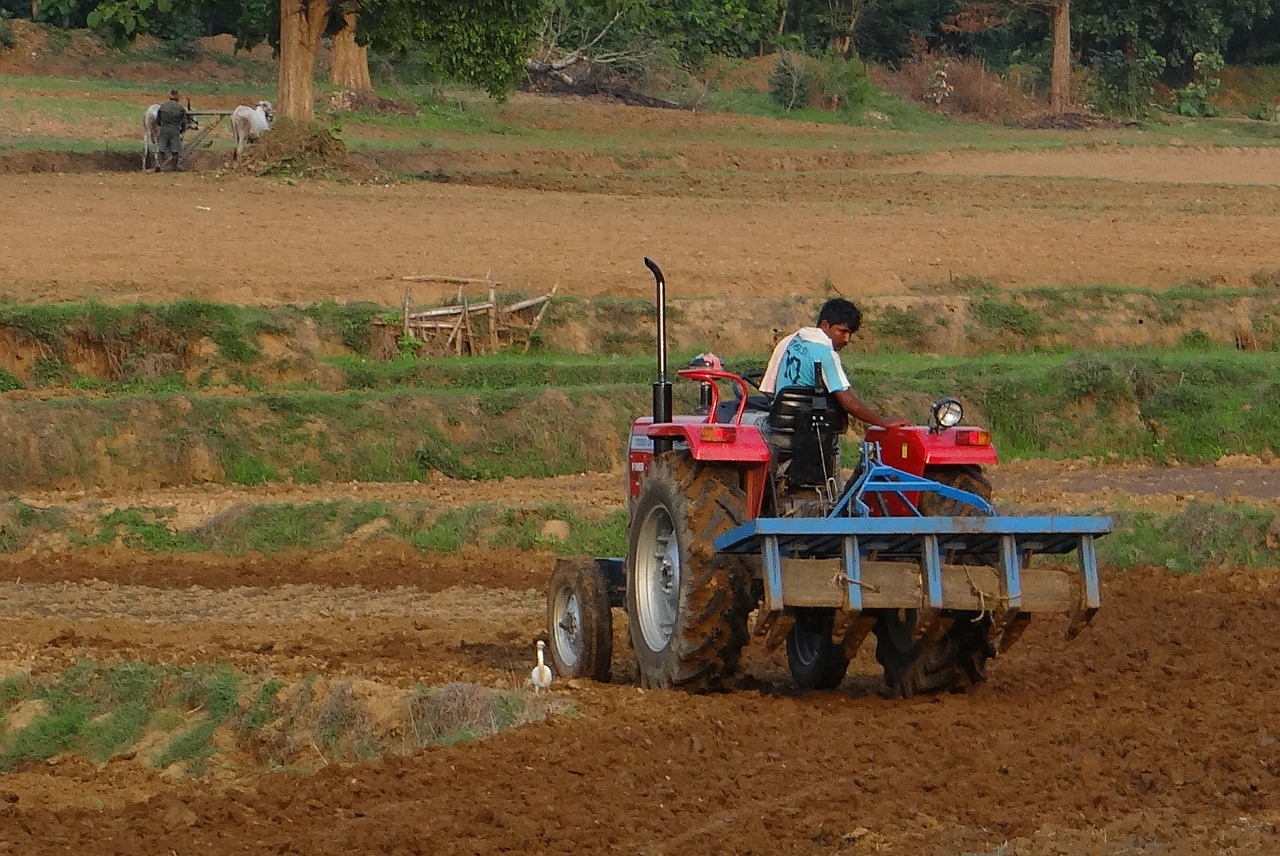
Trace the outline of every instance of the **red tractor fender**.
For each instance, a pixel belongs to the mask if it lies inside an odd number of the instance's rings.
[[[926,467],[935,466],[979,465],[984,466],[997,464],[998,458],[989,430],[970,426],[958,426],[934,430],[924,426],[905,426],[890,428],[870,427],[866,433],[866,441],[879,443],[882,463],[916,475],[921,475]]]
[[[654,440],[665,439],[687,449],[694,460],[730,464],[742,472],[742,486],[746,496],[746,519],[758,518],[762,506],[771,453],[762,433],[756,426],[742,423],[748,392],[746,382],[738,375],[714,367],[682,369],[677,373],[684,378],[709,384],[711,388],[710,408],[707,416],[675,416],[672,422],[655,424],[650,416],[633,421],[629,449],[629,494],[632,500],[638,498],[641,478],[652,460]],[[739,387],[740,402],[732,421],[719,423],[716,416],[719,394],[718,381],[728,381]]]
[[[679,448],[686,448],[693,460],[729,464],[742,471],[742,487],[746,495],[746,519],[758,518],[763,502],[770,455],[770,451],[759,429],[751,425],[707,422],[704,418],[695,416],[677,416],[672,423],[653,424],[650,416],[637,419],[632,426],[628,454],[628,490],[631,501],[639,498],[641,480],[653,458],[655,439],[669,439]]]

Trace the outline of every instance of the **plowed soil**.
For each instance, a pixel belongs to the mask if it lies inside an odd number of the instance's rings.
[[[1272,236],[1280,232],[1280,167],[1270,151],[1208,154],[1202,182],[1224,168],[1268,185],[1230,186],[1055,177],[1041,171],[1063,170],[1064,156],[1013,155],[934,165],[941,173],[846,171],[801,176],[752,173],[691,187],[655,179],[642,195],[577,192],[595,167],[582,163],[578,181],[518,172],[483,178],[500,186],[279,184],[255,179],[192,174],[0,174],[0,196],[8,210],[30,213],[0,222],[0,296],[6,299],[160,301],[186,296],[242,304],[368,300],[398,306],[408,275],[492,276],[509,287],[539,294],[557,283],[568,296],[649,296],[653,286],[641,258],[652,255],[664,265],[673,295],[810,296],[827,277],[848,296],[901,293],[910,285],[977,275],[1004,286],[1117,283],[1162,288],[1198,279],[1239,286],[1276,265]],[[1118,153],[1108,168],[1155,171],[1162,151]],[[1035,178],[981,177],[940,171],[957,168],[1031,171]],[[430,302],[452,293],[445,287],[414,284],[414,298]]]
[[[551,691],[571,704],[572,713],[486,739],[373,762],[329,767],[308,778],[234,767],[198,780],[174,780],[123,759],[96,768],[77,759],[60,759],[0,780],[0,852],[31,853],[497,853],[502,852],[1084,854],[1275,853],[1280,815],[1280,727],[1271,710],[1280,686],[1280,612],[1274,606],[1280,574],[1213,571],[1181,578],[1151,569],[1104,576],[1104,609],[1079,641],[1063,641],[1064,620],[1043,619],[991,667],[991,681],[972,695],[905,700],[885,699],[869,644],[837,692],[801,695],[792,690],[783,655],[751,646],[734,692],[702,697],[640,690],[629,681],[624,616],[615,611],[615,683],[558,682]],[[1,656],[9,669],[51,670],[85,659],[224,664],[294,680],[313,674],[359,678],[394,687],[461,681],[508,687],[530,667],[530,642],[543,626],[550,555],[484,551],[449,559],[369,545],[335,555],[234,559],[141,557],[119,552],[19,556],[0,565]],[[1268,504],[1280,501],[1277,471],[1257,461],[1228,461],[1217,467],[1167,471],[1022,464],[998,468],[996,490],[1022,508],[1092,509],[1125,495],[1129,504],[1171,510],[1193,495],[1230,496]],[[500,485],[444,484],[428,490],[459,502],[562,499],[599,512],[616,506],[605,490],[617,474]],[[199,491],[136,496],[140,502],[182,505]],[[202,499],[209,513],[236,493],[221,490]],[[313,499],[322,487],[270,500]]]
[[[1103,609],[1080,640],[1063,641],[1064,621],[1040,620],[991,667],[991,681],[972,695],[886,700],[869,643],[837,692],[795,694],[782,655],[752,646],[734,692],[704,696],[642,691],[629,682],[623,618],[616,613],[615,683],[555,683],[572,712],[491,738],[297,776],[234,766],[215,776],[176,780],[121,758],[99,767],[64,757],[0,779],[0,853],[172,854],[565,853],[722,854],[1268,854],[1280,852],[1280,617],[1274,571],[1176,576],[1155,568],[1120,574],[1104,568]],[[657,256],[682,294],[750,297],[813,291],[826,276],[847,294],[883,294],[970,274],[1004,285],[1110,283],[1166,287],[1194,277],[1234,285],[1277,265],[1273,237],[1280,232],[1280,162],[1266,149],[1180,153],[1172,172],[1167,149],[897,158],[874,164],[804,151],[756,163],[724,144],[694,147],[667,173],[633,174],[622,160],[589,152],[467,155],[420,155],[414,168],[452,169],[466,180],[390,185],[290,184],[208,171],[182,175],[36,174],[20,167],[0,176],[0,299],[166,301],[188,296],[242,304],[369,300],[398,305],[406,273],[485,274],[534,294],[556,282],[572,295],[648,295],[652,286],[640,257]],[[396,687],[459,681],[506,687],[529,672],[531,641],[543,626],[550,555],[499,551],[436,558],[371,543],[332,555],[161,559],[116,552],[27,554],[0,562],[0,662],[5,670],[50,671],[87,658],[219,664],[296,678],[316,673],[357,677]],[[1001,469],[996,492],[1012,507],[1091,511],[1126,505],[1172,509],[1196,495],[1276,504],[1280,478],[1272,461],[1245,461],[1202,470],[1149,471],[1064,465]],[[550,482],[433,487],[458,503],[563,499],[586,511],[612,511],[619,473]],[[285,495],[187,490],[115,497],[123,504],[172,504],[197,517],[236,501],[312,497],[337,486]],[[698,121],[697,117],[591,107],[580,115],[624,127]],[[74,502],[76,496],[32,495],[30,502]]]

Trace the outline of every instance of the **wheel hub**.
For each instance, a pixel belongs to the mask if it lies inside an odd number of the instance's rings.
[[[639,613],[636,617],[646,645],[653,651],[663,650],[671,639],[676,623],[681,576],[680,548],[671,517],[664,507],[653,508],[643,523],[636,552],[635,580],[637,589],[635,601]]]
[[[557,593],[555,608],[556,618],[554,628],[556,648],[566,667],[575,666],[582,657],[582,609],[576,594],[568,590]]]

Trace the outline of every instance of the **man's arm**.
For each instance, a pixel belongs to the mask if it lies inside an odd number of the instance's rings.
[[[902,426],[911,424],[910,420],[898,417],[890,418],[883,417],[867,405],[849,388],[832,393],[844,410],[853,417],[871,425],[886,428]]]

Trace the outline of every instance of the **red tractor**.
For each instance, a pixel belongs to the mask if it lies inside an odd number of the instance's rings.
[[[840,465],[840,437],[848,423],[843,411],[823,387],[787,387],[768,397],[752,392],[746,380],[707,359],[677,373],[700,384],[700,404],[693,414],[674,416],[666,363],[665,282],[658,265],[645,258],[657,282],[659,379],[654,383],[653,415],[635,420],[629,438],[629,535],[627,557],[557,561],[548,596],[548,638],[554,671],[563,676],[609,680],[612,654],[612,608],[625,608],[641,685],[697,691],[724,687],[734,675],[750,637],[761,637],[768,648],[785,643],[791,675],[802,690],[838,687],[856,650],[872,634],[889,691],[901,695],[965,689],[984,680],[987,661],[1016,641],[1035,612],[1070,615],[1067,637],[1075,637],[1100,606],[1094,539],[1111,531],[1110,518],[996,516],[984,468],[998,460],[988,430],[961,425],[960,402],[947,397],[934,404],[928,425],[868,430],[850,476]],[[1077,554],[1077,568],[1031,566],[1034,554]],[[737,393],[724,400],[722,385]]]

